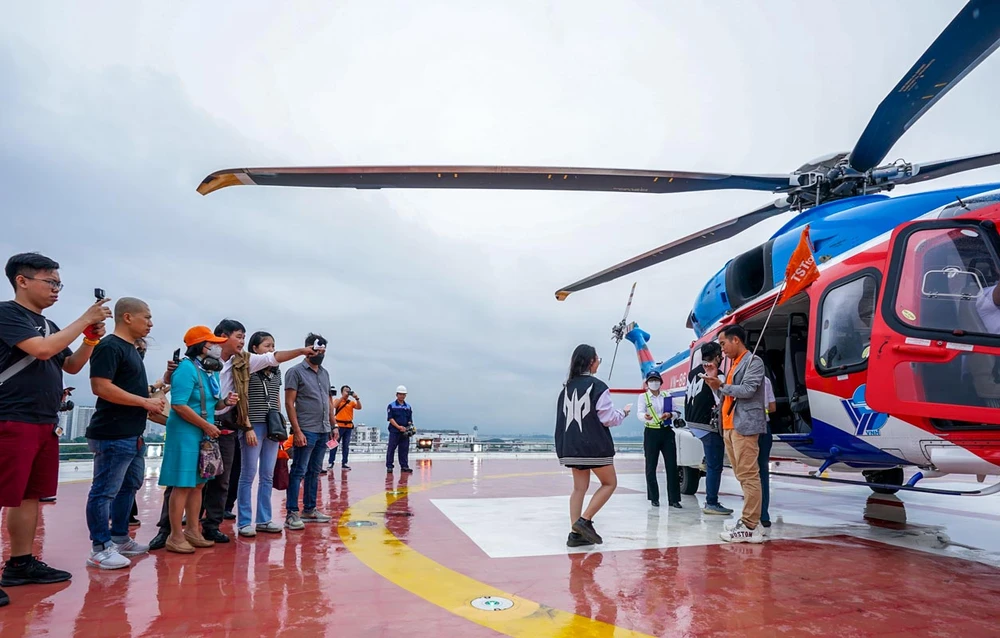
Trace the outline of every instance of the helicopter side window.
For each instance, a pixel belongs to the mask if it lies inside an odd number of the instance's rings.
[[[818,356],[816,360],[817,371],[824,375],[841,374],[863,368],[868,360],[874,311],[879,283],[873,274],[866,274],[826,290],[820,305],[820,328]]]
[[[895,310],[898,320],[908,326],[956,334],[984,334],[995,335],[1000,333],[1000,306],[996,301],[1000,294],[994,295],[997,284],[998,265],[980,228],[965,227],[920,230],[908,237]]]

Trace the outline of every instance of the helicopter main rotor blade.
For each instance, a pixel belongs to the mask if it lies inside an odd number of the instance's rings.
[[[851,153],[849,163],[852,168],[863,173],[879,165],[900,137],[930,108],[1000,45],[1000,4],[994,0],[971,0],[937,38],[878,107]]]
[[[961,172],[1000,164],[1000,152],[924,163],[914,165],[914,173],[911,177],[895,182],[901,184],[912,184],[930,180]]]
[[[750,212],[677,240],[618,264],[561,289],[555,293],[557,300],[563,301],[572,293],[614,280],[620,277],[732,237],[759,223],[789,210],[789,204],[780,200]]]
[[[205,195],[229,186],[244,185],[373,189],[387,188],[564,190],[651,193],[671,193],[727,189],[773,191],[790,186],[790,175],[756,175],[614,169],[542,167],[470,166],[365,166],[359,167],[245,168],[220,170],[206,177],[198,187],[198,192]]]

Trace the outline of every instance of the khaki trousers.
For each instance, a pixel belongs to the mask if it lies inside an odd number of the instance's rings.
[[[744,498],[744,505],[742,513],[742,519],[747,527],[753,529],[759,524],[762,504],[762,493],[758,463],[758,435],[745,436],[732,429],[724,431],[725,448],[728,458],[736,476],[742,487]]]

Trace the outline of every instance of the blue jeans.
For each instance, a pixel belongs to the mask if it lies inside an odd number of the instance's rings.
[[[342,450],[342,465],[347,465],[348,461],[349,449],[353,428],[345,428],[339,427],[339,444],[337,448],[333,448],[330,452],[329,463],[331,466],[335,463],[338,450]]]
[[[758,463],[762,494],[761,521],[770,521],[768,510],[769,504],[769,458],[773,442],[769,423],[767,433],[757,435],[759,448]]]
[[[715,432],[708,432],[701,440],[705,449],[706,472],[706,505],[719,505],[719,493],[725,453],[725,444],[721,435]]]
[[[271,501],[274,469],[280,444],[267,438],[267,425],[263,423],[253,424],[253,429],[258,441],[257,446],[251,446],[246,443],[244,433],[240,432],[241,444],[241,471],[239,479],[237,496],[238,510],[237,527],[249,526],[253,522],[252,487],[259,468],[259,478],[257,500],[257,512],[256,523],[261,525],[272,521]]]
[[[308,512],[314,510],[317,502],[318,482],[329,434],[323,433],[304,432],[307,444],[303,447],[293,447],[292,464],[290,471],[290,480],[286,498],[286,508],[289,513],[298,512],[299,486],[304,477],[305,483],[303,502],[303,510]]]
[[[111,541],[124,542],[129,538],[128,522],[136,492],[142,486],[145,466],[144,459],[145,445],[140,436],[125,439],[109,440],[88,439],[88,447],[94,455],[94,475],[86,506],[86,517],[92,543],[95,549],[102,548]],[[109,517],[112,523],[109,531]]]
[[[409,441],[409,437],[406,436],[396,428],[390,427],[386,461],[386,466],[388,470],[392,470],[394,466],[394,457],[398,448],[398,456],[401,468],[409,468],[408,461]]]

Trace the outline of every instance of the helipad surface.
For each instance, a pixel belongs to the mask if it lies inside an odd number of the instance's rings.
[[[701,515],[695,497],[683,497],[684,510],[652,509],[645,499],[640,459],[619,460],[620,488],[595,523],[606,542],[595,551],[566,549],[568,476],[553,459],[421,459],[413,476],[387,476],[379,462],[358,462],[350,473],[336,471],[321,477],[321,509],[335,516],[335,525],[309,525],[304,531],[241,539],[187,556],[159,551],[134,560],[132,569],[108,572],[85,567],[89,543],[83,517],[88,483],[62,484],[57,504],[42,506],[42,560],[75,573],[73,581],[60,585],[7,588],[13,604],[0,610],[0,636],[13,636],[310,635],[341,636],[801,636],[991,636],[1000,632],[1000,497],[958,498],[906,493],[900,497],[872,497],[868,488],[812,484],[781,478],[772,481],[773,540],[761,546],[723,544],[717,537],[724,519]],[[145,543],[154,535],[162,492],[151,477],[139,494],[141,526],[134,535]],[[737,510],[741,503],[737,484],[726,472],[722,501]],[[274,493],[275,516],[283,512],[284,492]],[[225,522],[222,530],[233,536],[233,523]]]

